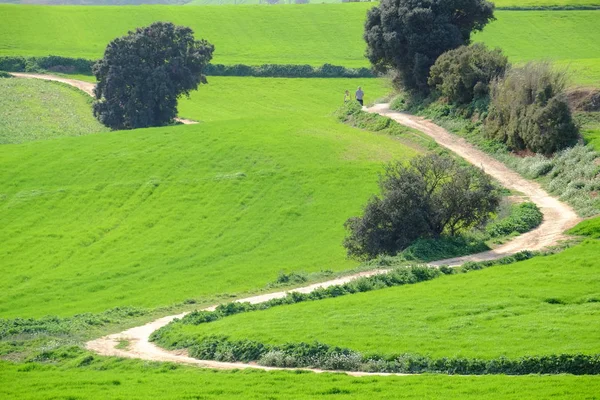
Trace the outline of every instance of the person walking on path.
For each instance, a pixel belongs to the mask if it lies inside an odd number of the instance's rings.
[[[362,107],[363,105],[363,103],[364,93],[361,88],[360,85],[355,93],[355,97],[358,102],[359,102]]]

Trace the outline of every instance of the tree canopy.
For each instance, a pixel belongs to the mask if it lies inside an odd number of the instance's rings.
[[[408,166],[398,162],[388,165],[379,182],[381,195],[372,197],[366,205],[362,216],[350,218],[345,225],[349,233],[344,242],[349,256],[361,259],[374,257],[380,254],[394,255],[418,239],[425,238],[436,238],[443,234],[455,235],[461,231],[483,223],[498,206],[499,196],[488,175],[471,166],[463,166],[451,158],[434,154],[414,158]]]
[[[470,43],[470,36],[473,31],[481,30],[493,17],[494,4],[483,0],[382,0],[379,6],[368,11],[365,27],[364,38],[367,44],[367,56],[377,71],[393,70],[397,75],[397,83],[407,89],[424,91],[428,89],[427,81],[430,68],[439,56],[446,51]]]
[[[177,105],[178,97],[183,94],[188,95],[191,90],[197,89],[200,83],[206,83],[206,79],[202,72],[212,58],[214,46],[205,40],[195,40],[193,32],[190,28],[163,22],[156,22],[147,27],[140,28],[110,42],[105,51],[104,57],[94,65],[93,71],[98,81],[95,91],[94,114],[103,124],[113,129],[129,129],[153,126],[161,126],[171,123],[177,114]]]

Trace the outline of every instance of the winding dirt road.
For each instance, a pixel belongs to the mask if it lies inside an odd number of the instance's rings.
[[[365,110],[372,113],[377,113],[388,117],[403,125],[419,130],[432,138],[439,144],[454,152],[474,165],[482,168],[505,187],[522,193],[537,205],[545,216],[542,224],[534,230],[519,236],[507,243],[492,250],[468,256],[441,260],[429,264],[436,266],[444,265],[457,266],[469,261],[479,261],[496,259],[525,250],[540,250],[559,243],[565,237],[564,232],[580,221],[571,207],[561,202],[544,191],[539,184],[525,179],[492,157],[477,149],[463,139],[449,133],[444,129],[423,118],[401,112],[391,111],[388,104],[379,104]],[[232,369],[257,368],[265,370],[276,370],[282,368],[265,367],[254,364],[230,363],[190,358],[184,351],[169,351],[159,348],[149,341],[150,334],[177,318],[183,317],[186,313],[167,316],[138,327],[90,341],[85,346],[100,355],[182,363],[218,369]],[[288,292],[310,293],[317,288],[343,284],[358,278],[384,273],[388,270],[375,270],[360,273],[296,289],[261,295],[238,300],[242,302],[258,303],[286,296]],[[12,73],[15,77],[41,79],[61,82],[76,87],[92,96],[95,84],[51,75]],[[401,374],[371,373],[339,371],[354,376],[383,375],[403,375]],[[126,349],[115,348],[122,341],[128,341]],[[177,120],[185,124],[192,124],[197,122],[183,119]],[[303,369],[315,372],[335,372],[313,369]],[[215,305],[204,309],[208,311],[215,309]]]
[[[456,153],[471,163],[482,168],[507,188],[518,191],[529,197],[540,208],[544,215],[544,221],[537,229],[519,236],[493,250],[468,256],[431,262],[436,266],[445,265],[456,266],[468,261],[479,261],[496,259],[525,250],[539,250],[556,244],[565,238],[564,231],[575,225],[580,220],[571,207],[552,197],[536,183],[525,179],[498,161],[475,148],[464,140],[453,135],[431,122],[419,117],[390,110],[387,104],[378,104],[366,111],[387,116],[404,125],[421,131],[434,139],[441,145]],[[90,341],[85,345],[88,349],[103,355],[145,359],[145,360],[177,362],[218,369],[247,368],[257,368],[265,370],[275,370],[280,368],[265,367],[254,364],[229,363],[206,360],[198,360],[190,357],[183,351],[169,351],[159,348],[149,341],[150,334],[177,318],[184,317],[185,313],[158,319],[145,325]],[[299,292],[308,293],[319,287],[325,287],[342,284],[357,278],[388,272],[386,270],[377,270],[362,273],[293,290]],[[289,291],[284,291],[237,300],[241,302],[257,303],[286,296]],[[398,375],[343,371],[348,374],[355,376],[382,375]],[[121,340],[129,341],[126,349],[114,348]],[[325,371],[313,369],[306,369],[319,373]],[[205,309],[213,311],[216,305]]]

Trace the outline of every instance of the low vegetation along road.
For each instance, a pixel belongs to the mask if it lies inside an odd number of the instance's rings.
[[[418,130],[433,138],[436,142],[454,152],[472,164],[481,168],[507,188],[522,193],[538,206],[544,215],[544,222],[534,230],[519,236],[493,250],[468,256],[437,261],[429,264],[437,266],[444,265],[456,266],[468,261],[493,260],[525,250],[539,250],[559,243],[564,237],[564,232],[576,224],[580,220],[572,208],[551,196],[536,183],[525,179],[492,157],[478,150],[464,140],[451,134],[444,129],[423,118],[400,112],[390,110],[388,104],[379,104],[365,110],[386,116],[401,124]],[[88,342],[85,347],[102,355],[191,364],[206,367],[223,369],[244,368],[258,368],[266,370],[281,369],[253,364],[230,363],[195,359],[187,356],[184,351],[169,351],[159,348],[149,341],[150,334],[177,318],[184,317],[184,313],[158,319],[150,323]],[[296,292],[309,293],[317,288],[343,284],[357,278],[388,272],[385,270],[374,270],[291,290]],[[14,73],[18,77],[44,79],[62,82],[76,87],[91,95],[95,84],[51,75],[21,74]],[[285,297],[289,291],[283,291],[237,300],[255,304],[275,298]],[[393,374],[354,372],[343,372],[355,376],[370,375],[398,375]],[[125,348],[115,348],[123,341],[127,342]],[[216,305],[204,309],[208,311],[215,309]],[[180,120],[184,123],[195,123],[192,121]],[[310,369],[316,373],[325,371]]]

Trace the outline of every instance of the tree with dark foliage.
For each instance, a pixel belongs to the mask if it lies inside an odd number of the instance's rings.
[[[94,114],[101,123],[113,129],[130,129],[154,126],[162,126],[171,123],[177,114],[177,101],[179,96],[184,94],[189,96],[190,91],[197,89],[200,83],[206,83],[206,79],[202,72],[212,58],[214,46],[205,40],[195,40],[191,28],[179,26],[170,23],[156,22],[146,28],[139,28],[125,36],[115,39],[107,46],[103,58],[94,65],[93,71],[98,81],[95,91]]]
[[[427,81],[430,68],[439,56],[446,51],[470,43],[471,32],[481,30],[493,17],[494,4],[483,0],[382,0],[379,6],[368,11],[365,27],[364,38],[367,43],[367,56],[377,71],[384,72],[390,69],[396,73],[396,83],[406,89],[426,92],[428,88]]]
[[[471,166],[462,166],[449,157],[432,154],[414,158],[408,166],[398,162],[387,166],[385,173],[380,179],[381,195],[372,197],[368,202],[364,210],[363,217],[352,217],[344,224],[349,233],[344,242],[349,256],[360,259],[367,259],[382,254],[394,255],[418,239],[425,238],[436,238],[443,234],[454,236],[460,232],[483,223],[499,205],[499,196],[488,175]]]

